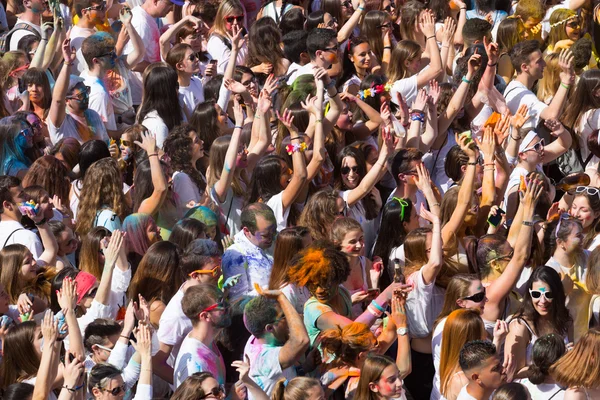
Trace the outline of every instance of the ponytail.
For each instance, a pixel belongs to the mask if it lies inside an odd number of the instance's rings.
[[[286,379],[284,378],[276,382],[276,383],[273,390],[271,400],[284,400],[285,389],[286,385]]]
[[[374,348],[376,341],[375,337],[367,325],[358,322],[354,322],[342,328],[340,327],[326,330],[321,333],[321,345],[325,353],[334,355],[338,364],[354,366],[356,360],[361,352],[368,351]]]

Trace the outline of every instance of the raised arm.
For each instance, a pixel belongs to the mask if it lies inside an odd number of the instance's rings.
[[[447,17],[444,22],[443,28],[441,33],[441,37],[442,46],[440,56],[445,75],[452,75],[452,69],[453,59],[455,54],[454,49],[454,37],[456,29],[456,21],[451,17]]]
[[[142,142],[135,141],[135,144],[146,151],[150,165],[153,188],[152,194],[147,198],[142,201],[137,211],[139,213],[145,213],[153,215],[159,210],[166,197],[168,188],[166,179],[158,155],[158,149],[156,145],[156,140],[155,135],[145,130],[142,134]]]
[[[428,221],[432,224],[432,235],[431,248],[427,264],[422,267],[421,271],[424,283],[428,285],[434,282],[443,264],[443,247],[441,231],[441,224],[438,216],[430,212],[421,204],[420,216]]]
[[[315,121],[323,119],[323,108],[324,86],[323,81],[315,75],[315,79],[317,90],[317,96],[311,98],[307,96],[307,101],[301,103],[303,108],[310,113],[310,125],[314,125],[315,129],[313,139],[313,151],[312,158],[307,167],[307,178],[306,183],[310,183],[319,172],[326,156],[324,133],[324,123],[318,123]],[[324,69],[322,73],[327,74]],[[304,187],[308,189],[309,184]]]
[[[362,124],[355,124],[352,129],[352,133],[357,136],[358,140],[363,140],[369,137],[375,129],[379,127],[383,121],[379,112],[363,101],[359,96],[355,96],[348,92],[344,92],[340,94],[340,99],[355,103],[365,115],[368,119]]]
[[[193,24],[195,29],[198,30],[205,25],[199,18],[189,15],[183,18],[179,21],[169,27],[160,37],[159,42],[161,57],[163,60],[166,59],[167,54],[171,48],[171,43],[177,34],[185,25],[189,23]]]
[[[572,142],[572,138],[569,132],[563,126],[558,119],[551,119],[544,122],[545,126],[551,131],[551,135],[558,139],[544,147],[543,164],[547,164],[553,161],[568,150],[571,146]]]
[[[495,152],[496,146],[495,137],[491,126],[486,126],[481,141],[476,140],[478,146],[480,150],[480,154],[483,154],[484,162],[482,188],[482,194],[479,206],[478,218],[476,228],[478,234],[484,234],[487,227],[487,216],[495,200],[496,195],[495,178]],[[508,123],[508,118],[505,118],[497,123]]]
[[[66,99],[72,66],[76,58],[75,48],[71,47],[71,43],[69,37],[63,41],[62,47],[62,51],[64,59],[64,64],[56,81],[55,84],[52,96],[52,100],[48,115],[51,123],[57,128],[61,127],[66,115]],[[59,137],[55,139],[58,141]]]
[[[41,40],[39,43],[34,56],[30,64],[30,68],[43,68],[46,51],[48,44],[49,37],[53,28],[52,24],[48,22],[44,22],[41,27]]]
[[[69,352],[75,356],[84,359],[86,355],[83,340],[82,333],[79,327],[75,311],[77,302],[76,282],[70,278],[64,278],[62,287],[57,294],[57,299],[65,318],[68,329],[69,339]]]
[[[454,45],[463,45],[464,42],[462,32],[467,19],[466,14],[467,8],[465,2],[461,0],[454,0],[454,2],[459,8],[459,12],[456,30],[456,33],[454,39]]]
[[[558,88],[549,106],[544,109],[540,114],[540,118],[545,120],[554,119],[559,119],[565,103],[567,99],[570,87],[575,81],[576,75],[574,69],[574,55],[570,50],[564,49],[560,51],[559,60],[559,66],[561,70],[560,75],[560,79],[561,83]]]
[[[112,234],[108,247],[104,250],[105,256],[105,262],[97,293],[94,300],[103,305],[110,305],[111,289],[113,271],[123,243],[123,233],[116,229]]]
[[[440,204],[438,199],[433,189],[433,185],[431,181],[429,172],[423,163],[418,163],[416,167],[417,176],[413,177],[415,183],[417,187],[425,197],[430,211],[435,215],[439,217],[440,215]]]
[[[420,150],[425,153],[429,152],[430,149],[438,135],[438,117],[437,102],[441,92],[437,81],[433,80],[430,83],[429,95],[427,97],[427,108],[425,130],[424,134],[421,137]]]
[[[27,210],[29,216],[34,222],[39,232],[44,250],[39,259],[41,265],[55,265],[58,249],[58,245],[52,232],[47,223],[53,216],[53,206],[49,203],[39,204],[38,212],[34,214],[31,210]]]
[[[307,177],[306,164],[303,152],[306,146],[296,127],[293,124],[294,115],[292,115],[290,110],[286,110],[282,116],[277,113],[279,120],[289,129],[291,144],[287,146],[289,147],[288,153],[291,151],[293,167],[293,174],[289,183],[283,192],[282,199],[282,204],[284,209],[288,209],[295,201],[303,187]],[[322,124],[322,120],[316,120],[316,124]]]
[[[259,95],[257,107],[254,117],[252,128],[252,138],[248,150],[248,165],[246,169],[247,172],[251,173],[258,162],[267,149],[271,141],[270,116],[270,112],[272,104],[270,95],[266,89],[263,89]]]
[[[54,313],[47,309],[41,323],[41,333],[43,338],[42,353],[40,364],[37,373],[34,391],[32,396],[32,400],[46,400],[51,392],[55,375],[57,371],[54,370],[54,362],[58,357],[59,347],[57,350],[58,326],[58,322],[54,320]]]
[[[119,11],[119,18],[122,23],[122,25],[126,30],[129,36],[129,40],[131,41],[133,49],[126,57],[123,62],[128,69],[133,69],[137,64],[143,60],[145,53],[145,46],[140,36],[131,22],[132,18],[131,10],[126,5]]]
[[[246,39],[241,29],[234,27],[233,34],[227,33],[227,35],[231,43],[231,49],[229,57],[229,61],[225,70],[222,84],[219,93],[218,104],[223,110],[227,110],[227,106],[229,102],[230,92],[225,86],[225,82],[233,78],[237,60],[237,56],[240,50],[243,46]]]
[[[440,53],[435,36],[435,19],[431,11],[426,11],[421,14],[421,21],[419,22],[421,30],[425,36],[426,40],[426,50],[430,57],[430,61],[429,68],[421,71],[417,76],[417,87],[420,88],[426,85],[430,80],[435,79],[437,80],[442,78],[444,73]]]
[[[214,188],[217,198],[221,203],[225,201],[226,194],[232,183],[235,173],[236,163],[243,121],[243,112],[238,100],[234,98],[235,127],[232,133],[230,143],[226,153],[224,163],[219,180],[215,183]]]
[[[412,107],[411,114],[411,122],[406,141],[406,147],[419,149],[421,146],[421,135],[422,127],[425,123],[425,109],[427,106],[427,93],[425,88],[421,88],[418,93]]]
[[[358,6],[352,15],[339,30],[337,35],[337,39],[338,43],[342,43],[350,37],[354,29],[360,21],[362,16],[365,11],[365,1],[361,0]]]

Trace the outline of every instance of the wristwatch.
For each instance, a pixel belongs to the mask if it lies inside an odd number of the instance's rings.
[[[408,333],[408,331],[407,327],[399,327],[401,328],[397,328],[397,335],[404,336]]]

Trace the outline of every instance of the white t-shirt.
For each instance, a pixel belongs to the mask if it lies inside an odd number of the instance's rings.
[[[97,32],[94,28],[89,29],[80,27],[76,25],[72,27],[70,36],[71,40],[71,45],[75,48],[76,52],[76,58],[74,68],[76,68],[79,74],[88,69],[87,63],[86,62],[81,51],[82,44],[85,39],[90,36]]]
[[[308,63],[303,66],[301,66],[295,70],[294,71],[290,76],[287,81],[287,85],[292,85],[299,76],[306,75],[313,75],[314,77],[314,66],[312,63]]]
[[[544,383],[537,385],[534,384],[527,379],[521,379],[516,381],[526,387],[530,394],[531,399],[540,400],[564,400],[564,395],[566,390],[561,388],[560,386],[554,383],[552,384]]]
[[[198,203],[202,200],[202,196],[197,186],[185,172],[175,171],[172,178],[173,190],[177,195],[177,204],[176,204],[179,215],[183,216],[188,211],[187,204],[191,201]]]
[[[446,134],[447,138],[446,142],[441,149],[438,150],[432,149],[421,158],[425,166],[431,175],[431,179],[434,183],[441,191],[443,195],[451,186],[454,181],[446,175],[445,167],[446,157],[453,146],[457,144],[455,138],[454,131],[450,130],[444,134]]]
[[[176,388],[183,383],[187,377],[197,372],[210,372],[221,386],[225,384],[225,365],[222,357],[216,343],[212,344],[211,349],[198,340],[192,337],[188,334],[182,343],[176,361],[174,368],[174,376],[173,383]]]
[[[583,161],[585,162],[587,158],[591,155],[587,144],[588,138],[594,131],[600,129],[600,109],[590,109],[581,116],[579,123],[575,128],[575,132],[579,137],[580,150]],[[589,172],[592,176],[599,172],[600,159],[597,157],[592,155],[591,159],[587,164],[584,169]]]
[[[213,60],[217,60],[217,74],[224,74],[228,64],[231,52],[231,49],[225,44],[223,40],[229,40],[212,34],[210,37],[207,44],[207,51]],[[239,51],[236,60],[236,65],[244,65],[246,57],[248,52],[246,42]]]
[[[433,387],[430,400],[437,400],[442,398],[440,386],[441,385],[440,378],[440,368],[441,348],[443,331],[447,317],[441,320],[436,326],[433,332],[432,339],[432,352],[434,364],[435,371],[433,383]]]
[[[279,360],[279,356],[282,346],[272,346],[264,343],[260,343],[254,336],[250,336],[246,344],[244,351],[244,360],[248,357],[251,366],[249,375],[252,380],[270,397],[277,382],[283,378],[289,381],[297,376],[296,372],[294,367],[289,367],[284,370],[282,370]],[[248,399],[252,400],[255,398],[248,392]]]
[[[71,137],[76,138],[82,145],[85,141],[79,132],[78,124],[74,118],[69,114],[67,113],[60,127],[55,127],[52,123],[51,119],[49,117],[46,121],[50,137],[52,144],[56,144],[60,140],[64,138]],[[96,111],[88,109],[85,112],[87,118],[88,124],[94,127],[95,131],[95,137],[92,139],[97,139],[105,141],[108,143],[109,139],[105,126],[100,116]]]
[[[277,223],[277,231],[279,232],[287,227],[287,220],[290,211],[290,207],[284,209],[282,202],[283,190],[281,192],[273,196],[268,200],[266,204],[273,210]]]
[[[118,130],[117,129],[113,106],[110,95],[106,89],[102,80],[94,76],[90,76],[87,70],[80,75],[84,80],[84,84],[90,87],[89,102],[89,109],[96,111],[99,115],[104,123],[106,129],[109,130]]]
[[[409,334],[411,338],[422,338],[428,336],[431,332],[434,322],[441,310],[444,302],[445,290],[435,286],[435,281],[426,286],[423,278],[421,269],[408,276],[406,282],[413,285],[413,289],[407,297],[406,304],[407,317],[409,329]]]
[[[390,90],[391,99],[394,104],[399,105],[397,102],[397,93],[401,94],[403,99],[406,103],[409,108],[413,105],[412,104],[416,98],[418,90],[417,79],[418,75],[414,75],[408,78],[398,80],[394,82]]]
[[[163,148],[164,142],[168,135],[169,131],[167,126],[156,110],[151,110],[145,117],[142,123],[149,131],[149,132],[154,134],[156,138],[156,142],[157,146],[161,149]]]
[[[14,51],[18,49],[18,45],[20,40],[25,37],[31,35],[35,35],[31,31],[24,29],[19,29],[12,33],[10,39],[9,50]],[[28,25],[37,31],[41,38],[41,29],[39,25],[36,25],[28,21],[23,20],[19,18],[16,22],[15,25],[22,23]]]
[[[222,204],[218,198],[213,187],[210,191],[210,195],[211,199],[218,208],[220,212],[222,222],[226,224],[229,231],[229,235],[233,237],[236,234],[241,230],[241,212],[244,206],[244,201],[243,197],[235,196],[232,188],[230,187],[227,192],[225,200]]]
[[[161,316],[159,323],[159,328],[157,332],[157,337],[160,342],[173,347],[168,361],[169,365],[173,365],[178,355],[183,338],[192,330],[192,326],[191,322],[183,312],[181,304],[184,294],[181,286],[174,296],[170,300]]]
[[[39,259],[44,250],[41,241],[35,233],[25,228],[18,221],[7,221],[9,220],[0,222],[0,249],[8,245],[15,244],[19,244],[23,245],[29,249],[35,261]]]
[[[470,395],[467,391],[467,386],[469,385],[465,385],[461,390],[458,395],[457,398],[457,400],[477,400],[476,398]]]
[[[186,109],[191,116],[197,104],[204,102],[205,98],[204,99],[203,85],[201,80],[196,77],[192,77],[189,86],[185,87],[179,85],[179,93],[183,99],[183,103]]]
[[[515,79],[513,79],[507,86],[504,92],[504,96],[506,101],[507,106],[513,116],[522,104],[526,104],[528,108],[528,114],[532,116],[525,124],[522,129],[525,131],[535,129],[539,122],[541,117],[541,113],[548,107],[545,103],[538,99],[536,95],[523,84]]]

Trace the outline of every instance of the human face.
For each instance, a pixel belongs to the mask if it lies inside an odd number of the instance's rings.
[[[545,67],[546,67],[546,63],[544,59],[541,51],[537,50],[529,56],[529,61],[527,65],[527,72],[535,79],[542,79]]]
[[[345,157],[342,161],[341,170],[340,169],[343,184],[346,189],[355,189],[360,183],[362,177],[360,176],[359,171],[358,165],[356,161],[353,157]]]
[[[146,232],[147,238],[150,244],[153,244],[162,240],[160,229],[157,225],[153,219],[150,219],[149,223],[146,229]]]
[[[32,103],[39,104],[43,101],[44,97],[43,88],[41,85],[32,83],[27,84],[27,89],[29,93],[29,98]]]
[[[382,3],[382,9],[387,12],[392,16],[395,16],[397,8],[395,2],[392,0],[384,0]]]
[[[345,254],[349,256],[354,257],[360,256],[364,254],[364,235],[362,230],[354,230],[346,233],[340,245],[341,249]]]
[[[105,53],[100,55],[97,59],[103,70],[108,70],[114,68],[116,64],[117,55],[115,51],[114,46],[112,49],[108,49]]]
[[[192,159],[195,160],[202,158],[204,155],[204,145],[203,147],[204,142],[201,140],[196,131],[191,131],[189,134],[190,139],[192,139]]]
[[[76,251],[79,245],[79,240],[75,237],[72,229],[68,227],[65,227],[65,230],[60,233],[57,240],[59,248],[58,255],[63,256],[72,253]]]
[[[228,116],[228,115],[219,105],[215,104],[215,108],[217,112],[218,123],[221,130],[227,130],[228,128],[227,122]]]
[[[574,18],[566,22],[565,30],[566,32],[567,37],[571,40],[575,41],[579,40],[579,39],[581,35],[581,22],[578,18]]]
[[[251,95],[256,96],[258,95],[258,84],[256,78],[256,77],[251,74],[247,73],[242,73],[241,83],[247,88]]]
[[[119,148],[121,152],[123,155],[131,153],[131,149],[133,148],[132,138],[127,133],[123,133],[121,136],[119,144]]]
[[[19,133],[16,138],[16,143],[19,147],[24,149],[31,148],[34,142],[34,136],[35,134],[33,128],[23,121],[24,122],[20,122],[21,129]]]
[[[36,114],[32,113],[28,115],[26,119],[29,124],[33,129],[34,133],[34,142],[36,138],[43,138],[42,126],[42,122],[39,117],[38,118]]]
[[[32,0],[30,1],[29,2],[29,7],[34,13],[39,14],[43,13],[49,9],[48,2],[48,0]]]
[[[242,10],[233,10],[232,12],[224,17],[225,25],[227,31],[231,33],[234,27],[240,29],[244,27],[244,14]]]
[[[420,227],[418,216],[416,209],[417,208],[413,205],[411,209],[410,215],[408,221],[406,221],[402,222],[405,230],[407,232],[409,232],[416,229]]]
[[[200,33],[196,32],[196,33],[191,34],[182,39],[182,43],[184,43],[190,45],[195,53],[201,52],[203,50],[202,43],[202,36]]]
[[[350,59],[353,63],[356,69],[368,70],[370,68],[372,60],[371,54],[371,50],[369,45],[370,44],[366,42],[354,47],[352,55],[350,55]]]
[[[600,215],[600,212],[594,212],[591,207],[589,201],[586,196],[582,195],[576,197],[573,201],[569,214],[575,218],[577,218],[582,223],[584,230],[588,229],[593,223]]]
[[[43,340],[42,342],[43,336],[40,325],[39,327],[38,325],[35,329],[32,346],[33,345],[35,350],[39,357],[43,356],[42,355],[42,350]]]
[[[95,345],[92,347],[93,353],[94,358],[96,362],[106,362],[110,356],[113,348],[120,337],[118,333],[114,335],[110,336],[100,345]]]
[[[266,219],[260,215],[256,215],[256,231],[253,233],[249,231],[245,226],[244,230],[249,241],[258,247],[262,249],[267,249],[271,247],[277,235],[277,226],[275,221],[271,221]]]
[[[584,237],[582,228],[578,225],[574,225],[571,230],[568,237],[567,237],[566,241],[558,244],[569,254],[580,252],[583,250],[583,239]]]
[[[30,282],[36,279],[38,272],[39,268],[30,251],[26,249],[26,254],[22,263],[21,270],[21,274],[26,282]]]
[[[156,8],[158,13],[160,17],[164,17],[171,11],[173,7],[173,3],[169,0],[159,0],[156,4]]]
[[[73,110],[77,110],[81,112],[85,111],[88,107],[89,101],[90,88],[82,83],[78,83],[66,97],[67,103]]]
[[[313,296],[321,303],[326,304],[337,295],[338,291],[338,285],[331,282],[327,282],[326,284],[319,284],[317,285],[309,282],[307,287],[312,296]]]
[[[410,72],[411,76],[419,73],[421,69],[421,61],[422,55],[421,51],[418,55],[411,59],[405,61],[405,65],[406,69]]]
[[[339,48],[337,40],[332,40],[334,41],[329,42],[326,48],[322,50],[318,50],[323,67],[329,68],[330,66],[338,61],[338,54]]]
[[[323,17],[323,24],[324,24],[326,28],[331,29],[337,31],[338,29],[338,22],[336,18],[331,16],[332,15],[326,12]]]
[[[248,153],[247,145],[244,143],[239,143],[238,145],[238,149],[236,159],[236,168],[245,169],[248,165],[247,157]]]
[[[277,344],[277,345],[281,346],[285,344],[289,338],[289,330],[287,320],[280,306],[276,304],[276,317],[274,321],[270,325],[270,330]]]
[[[402,393],[402,381],[400,378],[398,369],[396,365],[390,365],[384,369],[380,377],[380,379],[375,382],[370,383],[369,385],[372,391],[378,393],[380,397],[388,399],[400,397]]]
[[[538,25],[541,21],[541,19],[537,19],[529,16],[527,20],[523,22],[523,26],[527,29],[529,30]]]
[[[80,304],[84,309],[89,309],[91,306],[97,292],[98,286],[99,288],[99,284],[97,281],[94,286],[90,289],[86,295],[85,295]]]
[[[93,388],[94,397],[99,400],[108,400],[123,399],[125,395],[125,385],[123,380],[121,376],[117,376],[110,381],[107,385],[102,388]]]
[[[487,389],[496,389],[506,382],[506,374],[503,366],[499,356],[495,355],[488,358],[483,365],[480,371],[478,378],[480,385]]]
[[[323,389],[320,385],[316,385],[305,391],[305,400],[325,400],[326,398]]]
[[[293,175],[293,171],[290,169],[286,163],[282,161],[281,164],[281,169],[279,181],[281,186],[282,190],[285,190],[289,184],[291,180]]]
[[[212,225],[208,226],[205,226],[205,233],[207,238],[213,240],[213,242],[216,238],[217,233],[217,229],[216,225]]]
[[[542,140],[538,137],[535,137],[530,144],[526,147],[524,152],[520,153],[523,160],[532,165],[536,165],[542,163],[544,155],[544,148]],[[538,144],[541,143],[541,145]]]
[[[548,297],[554,297],[554,293],[552,293],[550,287],[546,282],[540,281],[534,281],[530,293],[531,299],[535,310],[542,316],[545,316],[549,314],[551,310],[553,300]],[[536,292],[541,292],[541,296],[539,293]],[[535,296],[539,296],[536,299]]]
[[[199,60],[196,53],[191,49],[188,48],[183,59],[179,64],[181,64],[180,71],[184,72],[188,74],[195,74],[200,71]]]
[[[422,163],[421,162],[416,160],[409,163],[410,167],[407,171],[402,174],[399,174],[402,179],[399,180],[404,181],[407,186],[416,186],[415,180],[414,178],[418,175],[417,170],[417,166]]]
[[[344,107],[342,111],[337,120],[336,125],[339,128],[343,131],[347,131],[352,129],[354,125],[353,122],[353,115],[346,103],[343,103]]]
[[[202,390],[205,394],[201,399],[221,399],[225,398],[225,393],[223,389],[215,379],[210,377],[203,381],[201,386]]]
[[[346,19],[350,18],[354,12],[354,9],[351,1],[349,0],[345,0],[341,2],[342,7],[342,11]]]
[[[221,276],[221,264],[222,260],[221,257],[215,256],[216,257],[211,257],[210,261],[203,265],[200,269],[193,272],[189,275],[191,276],[201,283],[216,284]]]
[[[105,2],[94,2],[91,6],[87,8],[82,10],[83,14],[96,24],[99,24],[103,22],[105,18],[106,4]]]
[[[469,309],[478,309],[483,312],[487,301],[487,297],[485,295],[485,289],[482,284],[480,280],[477,279],[472,281],[469,287],[467,296],[457,299],[457,305],[462,308]],[[478,300],[481,298],[480,302]]]

